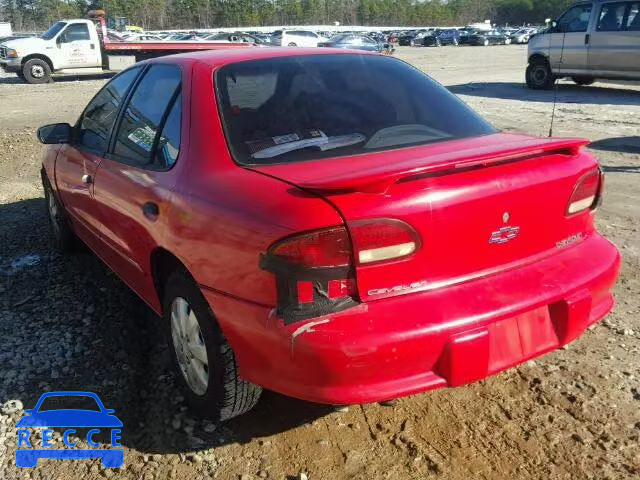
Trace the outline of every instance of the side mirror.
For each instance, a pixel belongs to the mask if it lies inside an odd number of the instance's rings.
[[[72,139],[72,127],[67,123],[60,123],[43,126],[38,129],[37,134],[39,141],[44,144],[59,144],[70,143]]]

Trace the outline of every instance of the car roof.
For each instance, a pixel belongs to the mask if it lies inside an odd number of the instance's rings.
[[[230,64],[247,61],[272,58],[317,55],[378,55],[375,53],[358,50],[344,49],[339,49],[276,47],[261,48],[259,47],[248,47],[244,48],[235,48],[197,51],[166,57],[160,57],[150,60],[151,63],[166,63],[171,62],[187,64],[198,63],[203,63],[214,68],[218,68]]]

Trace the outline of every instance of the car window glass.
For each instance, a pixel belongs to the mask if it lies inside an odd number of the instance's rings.
[[[589,24],[589,20],[591,13],[591,3],[586,5],[578,5],[573,7],[564,13],[561,18],[557,21],[558,31],[570,33],[571,32],[586,32]]]
[[[102,154],[106,151],[111,131],[116,121],[117,113],[121,103],[141,69],[139,66],[125,71],[114,78],[101,90],[87,106],[79,122],[77,145],[81,146]]]
[[[161,168],[171,168],[175,163],[179,154],[180,146],[182,107],[182,97],[180,93],[173,103],[169,114],[166,119],[161,135],[159,139],[154,163]]]
[[[152,151],[156,137],[165,113],[170,104],[174,99],[180,86],[181,76],[180,70],[177,66],[160,64],[153,66],[147,71],[134,92],[125,110],[116,135],[114,153],[117,159],[139,166],[151,166]]]
[[[640,31],[640,2],[634,2],[629,5],[629,11],[627,16],[626,29],[632,31]]]
[[[216,88],[226,136],[234,158],[242,164],[264,164],[313,160],[339,155],[348,155],[487,134],[497,131],[452,94],[418,70],[400,61],[385,56],[350,55],[319,55],[276,58],[235,63],[222,67],[216,74]]]
[[[89,31],[87,24],[81,23],[83,24],[77,23],[73,24],[70,24],[65,30],[62,35],[65,42],[70,42],[84,40],[90,40],[90,36]]]
[[[627,5],[626,3],[614,3],[610,4],[604,4],[601,9],[597,25],[597,31],[618,31],[622,29],[623,25],[623,21]]]

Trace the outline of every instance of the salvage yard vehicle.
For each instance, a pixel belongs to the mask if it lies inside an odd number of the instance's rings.
[[[490,30],[492,31],[477,32],[467,37],[466,42],[471,45],[481,46],[500,45],[509,45],[511,41],[510,37],[507,35],[499,32],[495,30]]]
[[[538,33],[530,39],[528,50],[528,65],[526,71],[526,84],[533,89],[551,89],[557,78],[570,77],[577,85],[590,85],[598,79],[619,80],[640,80],[640,1],[611,1],[597,0],[578,3],[567,10],[556,20],[548,30]]]
[[[228,419],[253,408],[263,387],[301,399],[328,404],[354,404],[382,401],[444,387],[455,387],[479,380],[571,343],[613,308],[612,288],[621,265],[618,250],[594,229],[594,213],[603,196],[603,174],[583,139],[541,138],[498,131],[437,82],[414,67],[386,55],[327,48],[311,49],[274,48],[198,52],[145,61],[117,75],[91,100],[75,125],[55,124],[39,128],[38,137],[49,146],[43,161],[42,178],[54,246],[65,252],[79,237],[162,318],[178,376],[193,410],[215,419]]]
[[[50,82],[53,73],[70,73],[78,75],[101,73],[107,71],[120,71],[141,60],[189,51],[223,48],[243,48],[249,44],[236,44],[209,42],[189,42],[181,43],[175,42],[151,41],[148,35],[136,40],[112,41],[113,36],[108,33],[103,15],[94,15],[93,20],[79,19],[58,21],[39,37],[16,39],[3,42],[0,46],[0,67],[9,72],[16,73],[19,78],[31,84],[38,84]]]

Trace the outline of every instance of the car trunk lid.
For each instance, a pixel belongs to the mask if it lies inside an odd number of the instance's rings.
[[[372,264],[356,264],[356,278],[359,297],[366,301],[449,285],[517,266],[553,252],[559,245],[568,246],[567,239],[579,240],[593,231],[592,217],[587,214],[566,215],[567,205],[578,180],[597,166],[592,156],[580,150],[588,141],[576,139],[542,139],[510,134],[496,134],[487,136],[345,158],[259,167],[255,169],[322,196],[338,210],[352,233],[354,223],[371,219],[396,219],[407,223],[419,234],[421,246],[415,253],[403,259]]]

